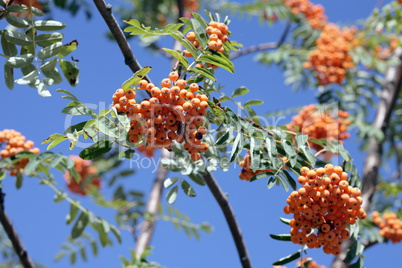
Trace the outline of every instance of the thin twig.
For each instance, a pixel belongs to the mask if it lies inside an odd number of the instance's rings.
[[[281,36],[277,42],[272,42],[264,43],[252,46],[239,51],[231,54],[230,57],[231,60],[238,58],[238,57],[246,55],[251,53],[273,49],[278,49],[285,41],[288,34],[290,30],[291,24],[292,23],[288,22],[285,27],[284,31]]]
[[[238,225],[233,211],[229,203],[226,195],[222,191],[215,179],[211,173],[207,172],[203,177],[211,192],[215,198],[221,209],[224,214],[226,220],[230,229],[234,242],[236,246],[241,263],[243,268],[250,268],[252,267],[250,258],[246,247],[243,239],[241,231]]]
[[[124,57],[125,63],[134,73],[142,68],[138,62],[132,51],[130,46],[124,34],[112,13],[112,5],[108,4],[103,0],[93,0],[93,1],[104,20],[109,28],[119,47]],[[144,79],[150,81],[147,75]]]
[[[385,76],[385,82],[382,88],[381,95],[373,125],[374,128],[383,133],[386,134],[389,127],[392,112],[393,112],[396,102],[402,86],[402,64],[388,66]],[[379,141],[373,136],[369,138],[367,154],[363,171],[363,179],[362,194],[363,202],[362,207],[366,212],[370,207],[371,201],[376,190],[376,187],[378,183],[378,171],[380,166],[383,153],[383,144],[386,140]],[[341,268],[346,266],[343,261],[351,244],[351,240],[347,240],[343,243],[341,254],[335,257],[332,264],[332,268]],[[392,56],[402,61],[402,47],[399,47]]]
[[[5,194],[2,192],[2,188],[0,186],[0,221],[5,231],[13,246],[14,250],[14,251],[17,255],[21,263],[24,268],[35,268],[34,264],[30,258],[27,251],[26,252],[25,248],[9,218],[5,211],[4,202],[4,198]]]

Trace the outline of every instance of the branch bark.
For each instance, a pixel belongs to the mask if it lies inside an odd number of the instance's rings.
[[[153,183],[147,204],[146,209],[147,219],[142,223],[142,227],[141,232],[137,240],[135,250],[137,258],[139,258],[149,245],[154,231],[156,219],[163,189],[163,183],[166,178],[168,171],[160,164],[157,170],[157,174]],[[167,150],[163,149],[161,153],[161,158],[172,158],[172,153],[168,152]]]
[[[134,55],[130,46],[122,30],[116,20],[112,12],[112,5],[108,4],[103,0],[93,0],[93,1],[104,20],[109,28],[119,47],[124,57],[125,64],[135,73],[142,68]],[[149,77],[147,76],[144,78],[149,81],[150,81]]]
[[[382,88],[380,99],[377,109],[375,118],[373,123],[373,127],[382,132],[386,134],[394,108],[402,87],[402,64],[389,66],[385,75],[385,82]],[[363,171],[363,177],[362,194],[363,202],[362,206],[365,211],[368,211],[378,183],[378,172],[383,153],[383,144],[385,140],[379,141],[374,137],[370,137],[368,143],[369,143]],[[341,254],[335,257],[332,264],[332,268],[342,268],[348,266],[342,261],[346,258],[347,251],[351,244],[350,240],[346,240],[343,244]],[[402,47],[398,47],[392,56],[402,61]]]
[[[237,249],[241,264],[243,268],[251,268],[252,266],[248,252],[243,239],[241,231],[239,227],[233,211],[229,203],[227,196],[223,192],[219,186],[215,179],[211,173],[208,172],[203,176],[205,181],[220,207],[224,215],[231,232],[233,239]]]
[[[14,250],[18,257],[21,263],[24,268],[33,268],[35,267],[22,242],[10,220],[8,216],[5,211],[4,202],[4,197],[6,195],[2,192],[2,188],[0,188],[0,221],[8,237],[12,243]]]

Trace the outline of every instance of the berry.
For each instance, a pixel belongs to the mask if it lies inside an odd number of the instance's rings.
[[[78,173],[81,177],[79,181],[75,178],[68,172],[64,173],[64,178],[67,184],[68,189],[72,192],[82,195],[86,195],[90,187],[94,187],[98,189],[101,187],[101,183],[100,178],[96,176],[97,172],[97,168],[92,165],[91,161],[87,160],[84,160],[77,156],[72,156],[70,157],[74,162],[74,168]]]

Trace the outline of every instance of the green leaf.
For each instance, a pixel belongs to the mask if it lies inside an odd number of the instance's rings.
[[[230,158],[230,162],[233,162],[241,152],[243,147],[243,137],[241,131],[236,137],[235,141],[234,141]]]
[[[101,132],[110,137],[114,138],[118,138],[119,136],[119,127],[113,122],[108,118],[104,116],[102,116],[98,118],[96,122],[96,125]]]
[[[276,178],[274,177],[270,177],[270,178],[267,182],[267,188],[270,189],[276,185]]]
[[[194,19],[189,20],[191,21],[193,28],[193,29],[196,34],[196,38],[199,42],[201,47],[205,47],[207,46],[208,38],[205,31],[207,27],[203,27],[200,22]]]
[[[178,192],[178,187],[176,184],[176,186],[169,190],[168,194],[167,192],[166,198],[169,204],[173,204],[176,201]]]
[[[16,4],[12,4],[12,5],[7,6],[7,11],[11,13],[18,13],[26,11],[28,11],[28,7],[25,5]]]
[[[188,175],[188,176],[192,181],[201,186],[204,186],[206,184],[204,179],[203,178],[203,177],[196,173],[192,173]]]
[[[232,98],[233,98],[243,95],[247,94],[250,90],[245,87],[242,86],[242,87],[236,89],[232,94]]]
[[[112,147],[113,144],[110,141],[106,140],[101,140],[103,141],[99,141],[96,143],[81,151],[79,155],[82,159],[86,160],[90,160],[102,155],[110,151]]]
[[[67,26],[61,22],[52,20],[40,20],[34,22],[34,27],[35,25],[36,30],[43,31],[55,31],[63,29]]]
[[[24,67],[28,65],[33,61],[34,55],[32,54],[24,54],[24,55],[13,57],[8,58],[6,62],[7,65],[13,68],[20,68]]]
[[[18,53],[18,49],[17,51],[16,45],[8,41],[4,34],[3,34],[1,38],[1,42],[3,53],[7,56],[11,57],[17,55]]]
[[[72,204],[70,204],[70,211],[66,218],[66,222],[68,225],[72,223],[75,219],[79,211],[78,207]]]
[[[297,161],[297,156],[296,152],[293,147],[291,143],[288,141],[283,139],[282,144],[286,153],[286,155],[290,161],[291,166],[294,167]]]
[[[180,178],[178,177],[170,177],[172,178],[167,178],[164,182],[163,184],[166,189],[170,188],[171,186],[177,182]]]
[[[80,215],[74,225],[71,232],[71,238],[74,239],[78,238],[83,232],[89,221],[88,215],[83,211],[80,214]]]
[[[220,136],[215,143],[215,146],[220,145],[226,142],[230,136],[230,130],[232,129],[228,128],[227,128],[223,135]],[[219,133],[221,133],[220,131]]]
[[[42,47],[46,47],[55,43],[60,42],[61,42],[63,38],[63,34],[61,33],[55,32],[53,33],[48,33],[39,35],[35,37],[36,44]]]
[[[272,264],[273,265],[283,265],[295,260],[299,258],[300,258],[301,254],[301,250],[300,250],[296,252],[280,259]]]
[[[78,77],[80,70],[79,72],[78,66],[76,63],[76,62],[71,63],[70,61],[62,60],[61,61],[60,59],[59,64],[64,75],[67,80],[71,86],[76,86],[78,83]]]
[[[187,58],[182,55],[179,51],[166,48],[163,48],[163,49],[176,59],[186,68],[188,67],[188,62]]]
[[[261,172],[263,173],[259,173],[253,176],[250,180],[250,182],[261,179],[261,178],[265,178],[265,177],[274,175],[274,173],[270,172]]]
[[[58,192],[54,197],[54,202],[57,203],[58,203],[66,199],[67,198],[67,194],[66,193]]]
[[[203,55],[197,60],[204,62],[212,64],[220,67],[223,68],[231,73],[235,73],[233,72],[235,71],[233,63],[222,54],[222,53],[217,52],[213,54],[215,55]]]
[[[48,138],[43,141],[42,140],[42,144],[50,143],[47,148],[47,150],[49,150],[51,149],[61,142],[67,139],[67,137],[66,136],[61,134],[56,133],[51,135]]]
[[[182,179],[181,180],[181,187],[186,195],[190,197],[195,197],[196,195],[196,193],[193,188],[186,180]]]
[[[40,17],[45,15],[41,10],[35,7],[32,6],[30,7],[33,14],[34,15]]]
[[[291,219],[288,219],[280,217],[280,221],[288,225],[290,224]]]
[[[93,113],[94,112],[90,109],[82,105],[82,103],[72,102],[74,103],[70,103],[69,106],[65,107],[61,112],[66,114],[77,115],[92,115]]]
[[[51,95],[50,91],[48,89],[42,81],[41,84],[40,82],[38,86],[37,84],[38,93],[40,96],[45,97],[50,97]]]
[[[265,139],[266,143],[266,148],[268,152],[268,156],[270,161],[274,168],[277,168],[276,163],[275,157],[276,159],[278,152],[277,154],[276,144],[275,140],[270,136],[269,136]]]
[[[38,78],[38,70],[35,70],[20,78],[16,80],[15,79],[15,83],[22,85],[27,85],[35,82]]]
[[[196,49],[190,41],[185,38],[182,34],[173,34],[171,36],[186,48],[191,54],[194,58],[197,58],[198,54]]]
[[[255,105],[260,105],[264,104],[264,101],[260,100],[250,100],[246,102],[245,102],[243,106],[246,107],[252,106]]]
[[[187,71],[191,72],[198,73],[207,78],[213,80],[211,81],[216,81],[216,79],[213,73],[208,70],[203,68],[195,67],[196,68],[191,68]]]
[[[132,159],[133,155],[134,155],[135,151],[134,149],[129,149],[120,153],[119,154],[118,158],[121,159],[121,158]]]
[[[10,90],[14,88],[14,71],[12,67],[5,65],[4,66],[4,76],[6,84],[6,85]]]
[[[31,25],[30,21],[22,17],[18,17],[12,14],[8,14],[6,17],[6,19],[9,24],[18,28],[26,28],[30,26]]]
[[[70,263],[74,265],[76,262],[76,252],[74,251],[72,251],[70,255]]]
[[[6,29],[3,33],[3,34],[8,41],[13,44],[21,46],[26,46],[32,44],[32,39],[23,33],[15,31],[7,30]]]
[[[145,78],[145,77],[152,68],[153,67],[147,66],[134,73],[128,80],[127,80],[123,83],[121,88],[125,91],[129,90],[132,86],[136,86],[141,80]]]
[[[20,171],[18,169],[16,177],[16,188],[19,189],[22,187],[23,179],[23,177]]]
[[[118,241],[121,245],[122,242],[122,239],[121,234],[119,229],[113,225],[110,225],[110,229],[115,236]]]
[[[78,45],[78,44],[77,40],[74,40],[69,43],[65,45],[59,50],[58,54],[59,58],[63,58],[68,55],[72,52],[75,51]]]
[[[285,176],[287,180],[287,181],[294,191],[295,189],[296,191],[297,186],[296,182],[290,175],[286,170],[281,170],[282,173],[286,175]]]
[[[270,237],[276,240],[283,241],[291,241],[291,235],[289,234],[280,234],[278,235],[270,234]]]

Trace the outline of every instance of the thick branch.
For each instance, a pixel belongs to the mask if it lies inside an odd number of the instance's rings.
[[[33,263],[23,245],[16,231],[6,213],[4,207],[4,195],[6,195],[2,192],[2,188],[0,188],[0,221],[8,237],[12,243],[15,252],[20,260],[21,263],[24,268],[33,268],[35,267]]]
[[[226,195],[222,191],[212,174],[208,172],[203,176],[209,188],[223,212],[233,237],[239,256],[241,263],[243,268],[250,268],[252,267],[251,263],[242,235],[241,231],[238,225],[233,211],[229,203]]]
[[[139,258],[149,245],[154,231],[156,218],[158,212],[158,208],[160,203],[163,187],[163,183],[166,178],[168,171],[160,164],[158,168],[156,177],[153,183],[147,204],[146,210],[147,218],[149,218],[142,223],[142,229],[140,234],[137,240],[135,250],[137,258]],[[172,153],[168,152],[167,150],[163,149],[161,153],[161,158],[172,158]]]
[[[280,47],[285,41],[288,34],[290,30],[291,23],[289,22],[288,22],[285,27],[284,31],[281,36],[277,42],[271,42],[255,45],[231,54],[230,57],[231,60],[235,59],[241,56],[260,51],[263,51],[271,49],[276,49]]]
[[[402,64],[389,66],[385,75],[385,82],[382,88],[381,95],[373,124],[373,127],[380,131],[382,131],[385,135],[389,126],[392,112],[393,111],[402,86]],[[379,141],[374,137],[370,137],[368,143],[369,143],[363,171],[363,184],[362,189],[363,207],[365,211],[368,211],[378,183],[378,172],[381,162],[383,151],[383,144],[385,140]],[[335,258],[332,264],[332,268],[337,268],[346,267],[343,261],[346,256],[348,248],[350,247],[351,242],[348,240],[342,244],[342,253]],[[400,46],[395,52],[393,56],[402,60],[402,49]]]
[[[109,28],[119,47],[124,57],[125,63],[134,73],[142,68],[138,62],[132,51],[130,46],[124,34],[112,13],[112,5],[108,4],[103,0],[93,0],[93,1],[104,20]],[[144,77],[149,81],[150,81],[148,77]]]

